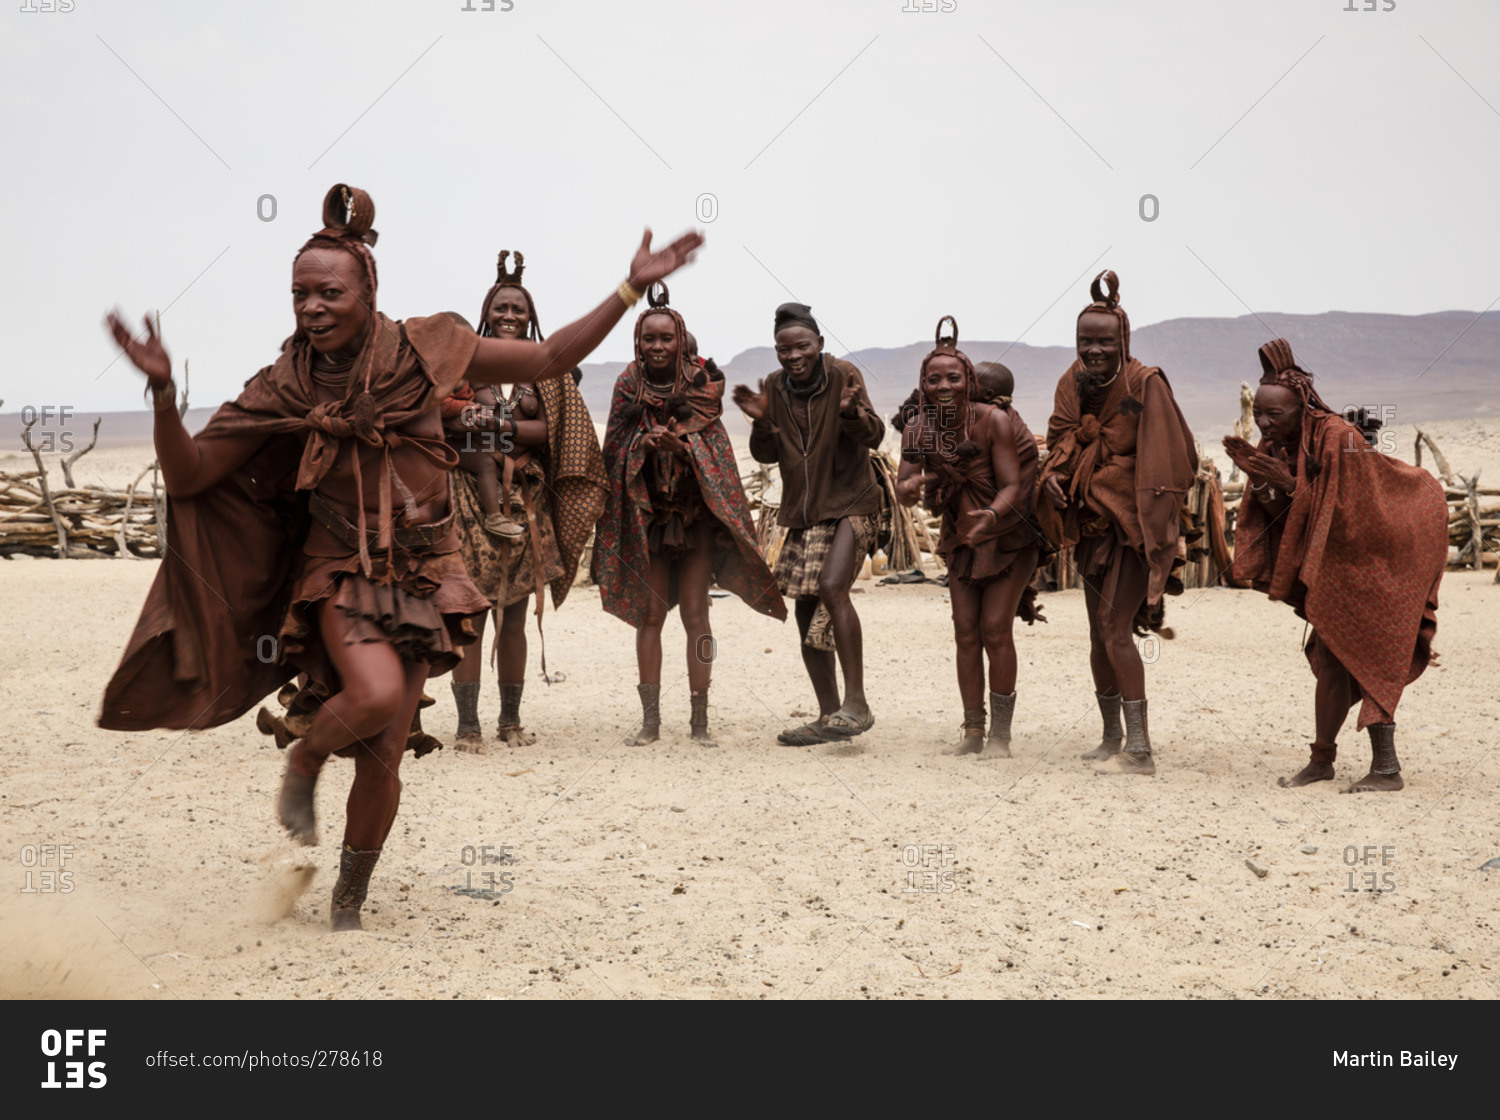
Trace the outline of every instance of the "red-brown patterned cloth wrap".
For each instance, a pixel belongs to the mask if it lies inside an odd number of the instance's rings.
[[[529,516],[535,515],[537,539],[540,543],[541,579],[554,588],[554,603],[560,598],[555,591],[565,571],[554,528],[551,498],[541,464],[533,460],[514,474],[511,516],[529,528],[526,536],[507,541],[497,538],[485,530],[486,513],[481,502],[476,478],[461,468],[453,471],[453,499],[461,541],[460,550],[467,570],[483,596],[496,608],[503,609],[534,594],[536,578]],[[514,508],[517,500],[525,511]]]
[[[279,634],[293,598],[293,581],[306,571],[300,556],[308,525],[307,496],[327,476],[347,439],[387,453],[414,442],[400,426],[438,407],[459,385],[478,345],[474,332],[445,315],[395,322],[379,314],[354,367],[344,399],[320,402],[313,378],[313,350],[300,332],[287,342],[279,359],[252,378],[236,401],[223,405],[196,439],[202,445],[230,436],[263,434],[267,441],[247,463],[218,484],[190,498],[168,498],[168,548],[122,662],[106,688],[99,726],[118,730],[213,727],[233,721],[300,671],[300,665],[278,658],[262,660],[267,640]],[[399,501],[388,467],[364,481],[383,504]],[[388,571],[374,571],[375,556],[389,554],[388,540],[369,551],[372,579],[390,578]]]
[[[1113,536],[1120,546],[1140,554],[1148,570],[1148,605],[1160,602],[1177,556],[1181,509],[1199,466],[1194,439],[1160,368],[1144,366],[1132,357],[1114,381],[1097,415],[1082,412],[1076,375],[1084,366],[1076,359],[1058,382],[1047,435],[1048,453],[1038,478],[1039,486],[1055,475],[1071,500],[1065,511],[1058,511],[1044,495],[1036,502],[1036,520],[1056,548],[1076,547],[1083,537]],[[1110,556],[1108,571],[1118,574],[1112,547],[1094,553]],[[1114,599],[1113,577],[1101,590],[1106,599]]]
[[[541,578],[550,588],[554,607],[561,605],[575,581],[582,554],[605,507],[608,482],[597,432],[578,387],[570,376],[547,379],[534,385],[548,429],[547,445],[531,448],[530,461],[515,474],[513,496],[520,497],[529,517],[534,514],[541,555]],[[453,471],[455,508],[460,525],[460,546],[467,569],[484,596],[502,610],[536,591],[531,532],[508,544],[484,531],[485,516],[474,476],[461,469]]]
[[[645,621],[650,569],[649,529],[655,513],[647,466],[648,453],[640,441],[651,428],[668,424],[670,400],[642,392],[640,367],[633,362],[616,381],[603,450],[609,482],[608,500],[597,530],[592,561],[592,579],[600,587],[605,610],[638,628]],[[783,620],[787,613],[774,578],[758,550],[749,506],[740,479],[734,454],[720,419],[725,382],[705,376],[701,385],[689,382],[684,393],[692,414],[685,420],[676,418],[676,428],[691,451],[691,476],[709,513],[720,523],[715,542],[714,578],[718,586],[739,596],[755,611]],[[672,580],[668,607],[677,605],[676,580]]]
[[[610,479],[595,425],[576,383],[570,375],[544,380],[535,386],[548,423],[547,470],[546,484],[550,493],[553,525],[563,570],[555,577],[549,577],[554,607],[560,607],[575,581],[582,554],[606,508]]]
[[[1391,722],[1405,686],[1420,676],[1431,659],[1439,586],[1448,555],[1447,504],[1441,484],[1424,470],[1400,462],[1370,447],[1362,433],[1338,415],[1314,408],[1303,408],[1303,437],[1293,469],[1298,482],[1288,511],[1273,521],[1249,491],[1241,504],[1236,529],[1233,577],[1276,600],[1289,602],[1315,630],[1305,652],[1315,668],[1321,643],[1346,667],[1357,683],[1361,706],[1357,727]]]

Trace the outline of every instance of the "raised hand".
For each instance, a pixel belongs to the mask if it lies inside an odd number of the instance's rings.
[[[695,230],[683,235],[666,247],[655,251],[651,248],[652,232],[648,227],[644,233],[642,241],[631,263],[629,277],[630,286],[643,293],[653,284],[665,278],[692,260],[695,252],[704,242],[703,234]]]
[[[840,412],[846,412],[853,409],[858,398],[859,385],[851,379],[844,384],[840,399]]]
[[[104,324],[131,362],[144,374],[153,388],[163,387],[171,378],[171,361],[160,339],[155,318],[149,312],[144,316],[145,328],[144,338],[138,338],[126,327],[117,310],[111,310],[105,317]]]
[[[764,379],[758,381],[756,389],[752,390],[746,385],[737,385],[732,392],[732,400],[751,421],[763,420],[769,412],[769,401],[764,388]]]

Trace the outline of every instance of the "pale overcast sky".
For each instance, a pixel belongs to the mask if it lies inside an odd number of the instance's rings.
[[[231,397],[292,330],[288,268],[297,246],[319,226],[323,192],[338,180],[364,187],[376,200],[381,309],[398,318],[453,308],[474,319],[500,247],[523,250],[545,330],[585,312],[619,283],[644,224],[665,238],[698,224],[709,243],[672,292],[706,352],[723,358],[769,341],[773,307],[793,296],[811,304],[840,351],[927,339],[941,313],[956,314],[965,337],[1067,345],[1092,272],[1113,266],[1133,322],[1263,312],[1483,310],[1500,296],[1500,231],[1492,201],[1500,173],[1500,3],[1368,0],[1159,0],[1002,3],[944,0],[728,3],[576,0],[462,0],[237,4],[11,0],[0,20],[4,304],[12,341],[0,370],[6,412],[46,398],[81,409],[141,408],[140,381],[98,326],[106,308],[165,308],[164,335],[176,363],[192,359],[195,406]],[[593,358],[628,360],[630,315]],[[275,196],[275,220],[257,216],[260,196]]]

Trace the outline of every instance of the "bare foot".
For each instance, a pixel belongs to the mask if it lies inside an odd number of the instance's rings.
[[[1404,782],[1399,773],[1386,775],[1378,774],[1372,771],[1363,778],[1339,792],[1344,793],[1354,793],[1392,791],[1397,791],[1404,788]]]
[[[635,735],[626,738],[623,743],[628,746],[642,746],[660,740],[659,727],[644,725]]]
[[[318,775],[307,776],[299,772],[296,765],[299,759],[300,748],[294,747],[289,758],[278,800],[278,819],[292,839],[303,846],[314,846],[317,842],[314,805],[314,793]]]
[[[995,739],[989,739],[985,741],[984,748],[978,755],[978,760],[1007,759],[1012,757],[1009,740]]]
[[[1117,756],[1121,752],[1123,739],[1103,739],[1097,748],[1081,755],[1080,758],[1087,761],[1106,761]]]
[[[959,742],[953,746],[944,748],[941,753],[947,756],[959,756],[967,754],[981,754],[984,746],[982,729],[965,728],[963,736]]]
[[[536,735],[528,732],[520,725],[497,728],[497,736],[500,743],[511,748],[534,745],[537,740]]]
[[[1290,788],[1306,786],[1314,782],[1332,780],[1335,776],[1335,770],[1333,764],[1310,761],[1303,769],[1290,778],[1282,777],[1278,779],[1278,786],[1285,788]]]
[[[1149,753],[1133,753],[1121,751],[1116,756],[1118,772],[1141,776],[1153,776],[1156,771],[1153,756]]]
[[[706,728],[704,729],[694,729],[691,734],[691,740],[701,747],[708,748],[715,748],[719,745],[710,735]]]
[[[454,749],[464,753],[485,754],[486,750],[482,734],[477,731],[469,731],[456,736],[454,742]]]

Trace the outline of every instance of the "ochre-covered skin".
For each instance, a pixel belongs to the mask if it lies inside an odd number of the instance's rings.
[[[1144,775],[1154,774],[1146,717],[1145,673],[1133,636],[1138,620],[1159,609],[1176,558],[1182,506],[1198,466],[1195,442],[1162,371],[1131,357],[1129,320],[1118,300],[1118,279],[1108,270],[1095,278],[1091,288],[1093,302],[1078,316],[1078,356],[1058,382],[1039,482],[1038,521],[1055,548],[1072,548],[1075,570],[1082,576],[1090,628],[1090,665],[1106,722],[1106,739],[1084,759],[1115,758],[1122,771]],[[1118,740],[1111,738],[1113,704],[1122,704],[1126,740],[1117,755]]]
[[[1228,436],[1224,446],[1251,479],[1236,525],[1234,579],[1289,605],[1313,627],[1304,652],[1318,681],[1316,708],[1317,735],[1309,765],[1288,784],[1332,779],[1336,737],[1352,704],[1360,704],[1357,729],[1371,729],[1376,759],[1370,775],[1350,788],[1356,791],[1402,788],[1393,744],[1384,742],[1405,686],[1422,674],[1433,656],[1438,591],[1448,552],[1447,503],[1440,483],[1428,472],[1393,459],[1372,447],[1362,431],[1328,408],[1313,388],[1311,375],[1295,367],[1288,344],[1279,339],[1261,349],[1264,376],[1254,404],[1264,438],[1256,445]],[[1381,754],[1389,755],[1381,774]]]
[[[978,379],[968,358],[942,338],[939,322],[939,345],[922,363],[915,411],[903,429],[902,460],[896,483],[896,500],[909,507],[919,500],[942,517],[938,549],[947,567],[957,655],[957,674],[964,715],[960,741],[944,754],[974,754],[983,759],[1010,758],[1010,718],[1015,702],[1017,663],[1012,624],[1018,613],[1030,623],[1038,617],[1030,584],[1044,539],[1034,520],[1038,452],[1034,437],[1009,404],[977,403]],[[988,737],[985,733],[986,685],[995,712]]]
[[[299,671],[327,694],[307,733],[291,747],[278,804],[279,820],[297,842],[315,844],[314,785],[328,756],[353,749],[357,766],[343,839],[358,858],[352,879],[336,888],[336,928],[358,928],[363,886],[395,817],[401,788],[397,774],[429,672],[446,672],[473,639],[472,616],[489,608],[459,561],[448,499],[449,472],[457,458],[442,437],[440,406],[466,379],[476,383],[537,382],[564,374],[605,337],[632,297],[686,263],[703,239],[692,233],[653,253],[648,230],[631,263],[628,280],[587,317],[562,328],[545,344],[482,338],[449,315],[395,322],[378,313],[372,202],[365,192],[339,184],[324,199],[324,227],[304,245],[293,265],[292,297],[297,327],[276,362],[255,376],[237,400],[223,406],[200,437],[189,436],[173,404],[171,362],[153,327],[137,339],[113,313],[106,326],[146,378],[156,404],[153,436],[169,498],[168,551],[119,670],[106,688],[100,726],[123,729],[215,726],[234,719]]]

